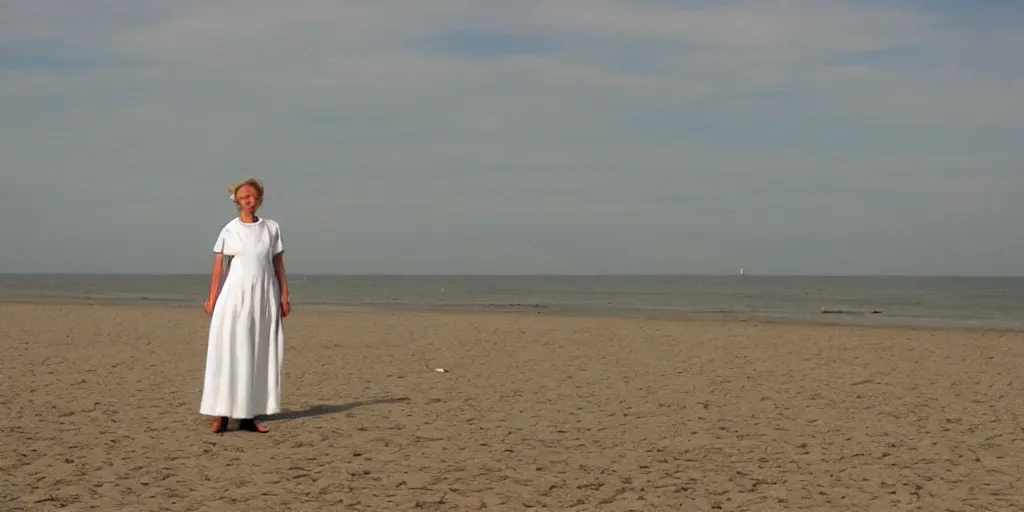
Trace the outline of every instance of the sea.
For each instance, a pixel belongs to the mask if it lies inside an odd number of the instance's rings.
[[[665,275],[583,276],[547,275],[525,276],[450,275],[289,275],[292,309],[351,311],[445,310],[450,311],[515,311],[541,314],[738,319],[783,322],[970,328],[1024,331],[1024,277],[774,276],[697,276]],[[0,274],[0,300],[156,305],[200,308],[209,287],[209,275],[142,275]]]

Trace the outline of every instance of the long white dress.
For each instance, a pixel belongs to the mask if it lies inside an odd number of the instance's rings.
[[[284,333],[281,319],[279,286],[272,263],[273,257],[284,250],[279,225],[273,220],[261,218],[251,224],[236,218],[224,225],[213,250],[233,258],[216,301],[210,324],[204,384],[200,412],[205,415],[247,418],[278,413],[281,409],[281,381]]]

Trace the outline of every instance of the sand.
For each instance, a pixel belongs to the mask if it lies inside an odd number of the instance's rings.
[[[526,314],[317,312],[297,311],[286,322],[285,413],[267,420],[268,434],[233,431],[218,436],[209,432],[210,419],[198,414],[208,319],[200,309],[0,303],[0,433],[0,510],[550,510],[865,510],[1024,510],[1024,333],[543,316]]]

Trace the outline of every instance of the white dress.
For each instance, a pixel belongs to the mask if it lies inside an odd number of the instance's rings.
[[[262,218],[252,223],[245,223],[236,218],[224,225],[213,251],[232,257],[228,271],[216,300],[210,323],[204,385],[200,408],[201,415],[247,418],[278,413],[281,409],[281,379],[283,356],[283,327],[281,319],[279,286],[272,263],[273,256],[284,251],[279,226],[275,221]]]

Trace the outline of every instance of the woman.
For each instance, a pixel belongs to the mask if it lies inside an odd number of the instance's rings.
[[[279,225],[272,220],[258,217],[256,213],[264,200],[264,185],[259,179],[251,178],[227,189],[240,214],[224,226],[215,244],[209,294],[203,308],[211,317],[203,394],[200,409],[201,414],[216,417],[212,425],[213,433],[221,433],[227,430],[229,418],[239,419],[239,429],[264,433],[269,430],[255,421],[256,416],[272,414],[281,411],[281,375],[283,352],[283,331],[282,318],[290,313],[287,281],[283,259],[283,246]],[[226,256],[229,262],[226,276],[221,286],[222,265]]]

